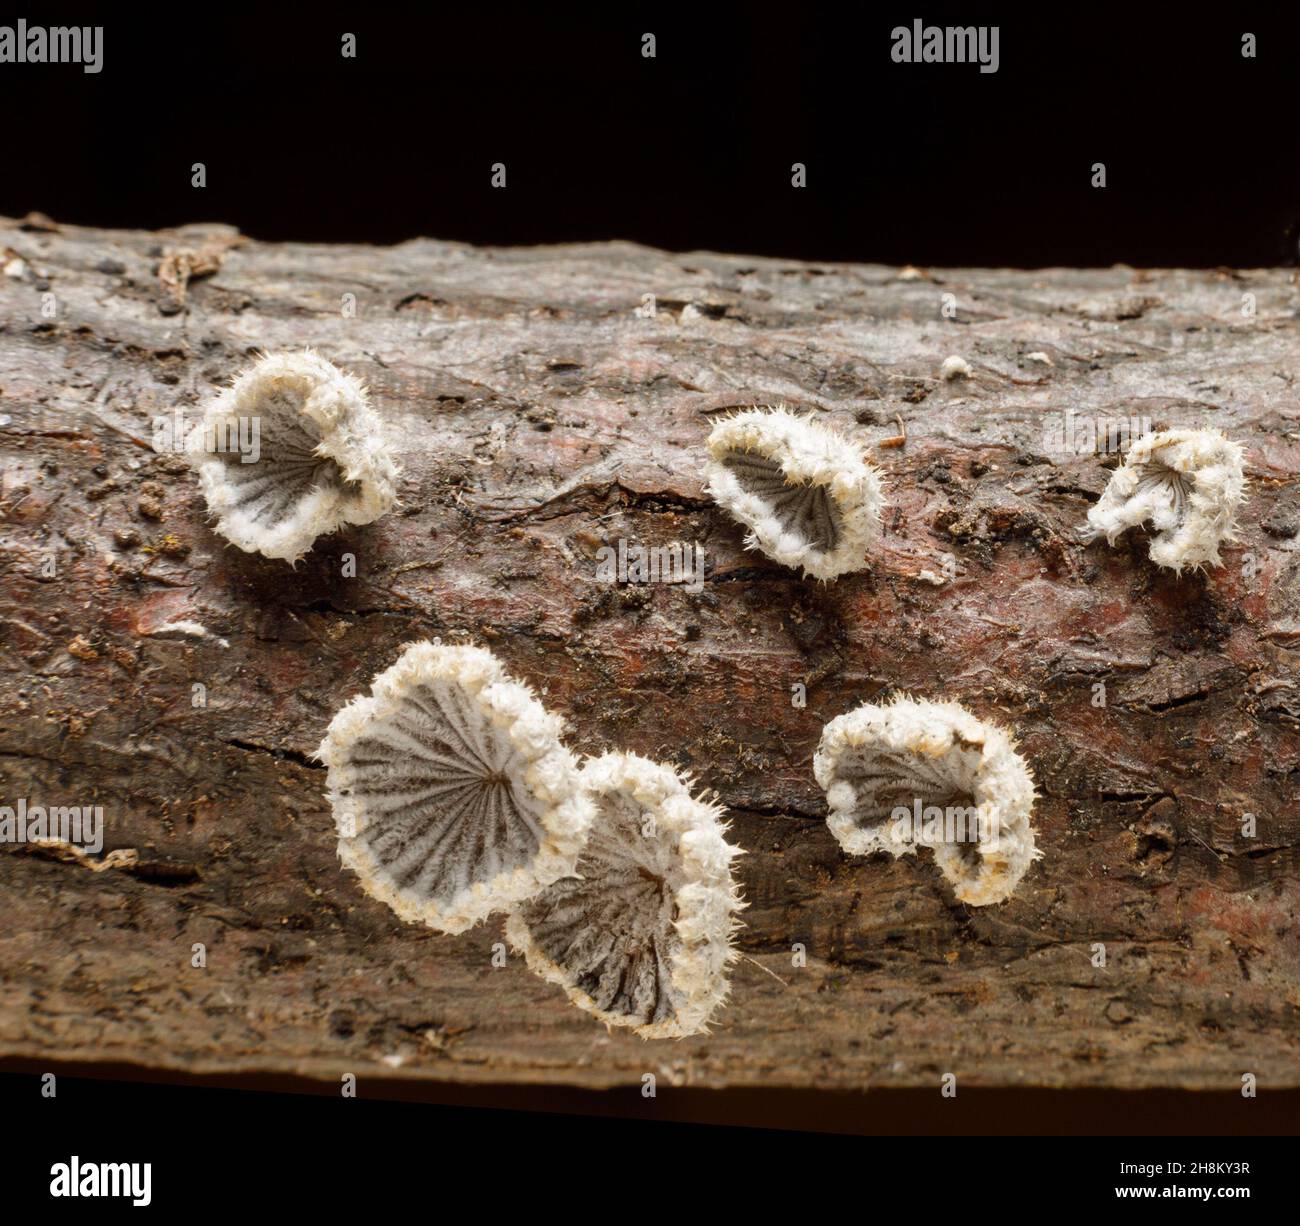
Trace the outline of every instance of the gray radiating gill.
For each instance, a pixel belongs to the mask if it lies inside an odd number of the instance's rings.
[[[572,873],[518,904],[507,922],[507,937],[539,976],[562,987],[572,1002],[610,1026],[631,1027],[644,1038],[679,1037],[703,1032],[729,992],[726,971],[735,954],[731,941],[741,903],[730,865],[738,850],[726,842],[718,805],[695,797],[673,768],[632,754],[610,753],[588,763],[582,774],[596,809],[588,840]]]
[[[217,532],[241,549],[294,563],[307,554],[318,537],[349,525],[371,524],[391,507],[396,497],[397,466],[363,384],[313,352],[266,355],[243,372],[206,406],[202,423],[187,434],[186,451],[197,472]]]
[[[1137,491],[1140,496],[1154,493],[1172,512],[1177,521],[1183,520],[1187,513],[1187,503],[1192,485],[1186,476],[1158,461],[1151,461],[1143,471],[1137,482]]]
[[[858,797],[854,818],[862,828],[876,826],[889,822],[897,810],[905,809],[912,814],[917,801],[924,808],[932,805],[945,810],[951,807],[970,808],[976,803],[967,786],[974,768],[961,769],[952,757],[929,758],[881,750],[877,752],[856,751],[846,754],[838,764],[837,778],[852,784]]]
[[[868,550],[878,542],[882,494],[879,474],[866,458],[861,444],[807,415],[796,415],[782,406],[749,408],[715,423],[708,438],[707,491],[716,502],[746,528],[745,548],[757,549],[775,561],[823,581],[866,568]]]
[[[778,461],[752,452],[729,451],[718,461],[734,474],[742,489],[765,499],[785,532],[797,538],[809,541],[822,553],[835,550],[840,538],[840,514],[825,487],[807,483],[789,484]]]
[[[677,914],[673,868],[662,846],[641,833],[649,814],[625,796],[606,796],[598,802],[598,812],[587,847],[579,859],[575,876],[561,880],[520,905],[519,912],[539,950],[553,963],[570,968],[573,984],[592,999],[598,1009],[640,1026],[674,1020],[677,1010],[665,957],[676,941],[673,929]]]
[[[539,809],[533,798],[513,785],[523,766],[519,755],[498,731],[482,726],[459,691],[445,683],[414,688],[405,697],[403,708],[375,733],[354,743],[346,760],[354,781],[348,793],[364,807],[371,820],[359,836],[399,887],[413,890],[443,905],[470,886],[526,864],[534,857],[542,839]]]
[[[886,852],[896,857],[915,854],[920,847],[932,847],[935,864],[952,885],[958,900],[978,907],[1006,900],[1038,856],[1031,819],[1035,795],[1032,775],[1007,733],[996,724],[980,721],[958,704],[912,699],[901,695],[887,703],[865,704],[827,723],[814,759],[814,774],[827,795],[828,826],[845,851],[859,856]]]
[[[356,698],[336,714],[317,754],[328,766],[329,794],[339,831],[339,857],[360,876],[365,889],[403,917],[456,933],[573,872],[594,813],[576,761],[560,741],[563,721],[547,712],[526,687],[510,679],[490,652],[477,648],[416,642],[374,680],[371,695]]]
[[[1221,566],[1221,547],[1237,539],[1236,514],[1245,497],[1244,448],[1215,429],[1175,429],[1144,435],[1130,446],[1123,464],[1113,472],[1098,502],[1089,509],[1082,535],[1086,542],[1103,535],[1112,546],[1125,531],[1146,524],[1151,562],[1178,572]]]
[[[270,529],[280,522],[296,503],[313,490],[327,489],[354,499],[360,490],[356,482],[346,482],[336,461],[319,453],[321,430],[300,414],[303,397],[300,390],[293,395],[283,392],[263,402],[267,411],[260,421],[260,457],[258,463],[248,464],[239,452],[219,452],[212,458],[223,466],[224,478],[231,491],[230,508],[241,512],[255,523]]]

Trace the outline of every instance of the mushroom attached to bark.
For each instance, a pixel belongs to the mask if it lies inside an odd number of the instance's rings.
[[[336,714],[316,755],[328,766],[328,793],[338,826],[340,859],[357,873],[365,889],[404,918],[455,934],[571,872],[594,813],[577,762],[561,742],[562,720],[546,711],[527,687],[511,679],[491,653],[481,648],[420,643],[409,645],[395,664],[374,679],[371,695],[358,697]]]
[[[312,351],[264,356],[207,405],[202,423],[188,434],[187,450],[198,475],[217,532],[243,550],[295,563],[310,549],[316,538],[350,524],[368,524],[384,514],[395,501],[396,466],[386,444],[380,419],[370,407],[364,385]],[[256,447],[229,445],[231,439],[256,440]]]
[[[898,698],[890,704],[866,704],[827,723],[814,759],[814,775],[827,794],[829,827],[844,850],[857,856],[889,851],[895,858],[928,846],[959,900],[975,906],[1005,901],[1035,858],[1040,858],[1030,821],[1035,792],[1031,774],[1006,731],[977,719],[958,704]]]
[[[878,473],[855,445],[834,430],[780,407],[749,409],[719,422],[709,436],[708,493],[749,531],[744,543],[778,562],[821,580],[865,568],[867,551],[877,537],[883,500]]]
[[[694,797],[673,768],[627,753],[609,753],[589,763],[583,772],[598,812],[574,872],[521,903],[507,920],[507,937],[539,976],[563,988],[572,1002],[611,1026],[631,1027],[644,1038],[677,1037],[703,1032],[728,993],[727,967],[736,955],[731,942],[741,904],[730,866],[739,849],[726,842],[718,806]]]
[[[971,367],[967,361],[959,355],[951,355],[943,360],[940,371],[941,380],[950,381],[970,378],[973,372]]]
[[[1125,462],[1112,476],[1099,502],[1089,510],[1084,537],[1089,542],[1104,534],[1111,546],[1125,530],[1149,521],[1153,534],[1148,555],[1156,565],[1177,571],[1220,565],[1219,545],[1235,538],[1237,509],[1244,500],[1243,447],[1214,429],[1178,429],[1145,435],[1130,447]]]

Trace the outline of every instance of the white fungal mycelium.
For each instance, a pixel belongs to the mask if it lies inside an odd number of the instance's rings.
[[[835,431],[781,407],[748,409],[717,424],[709,436],[708,493],[749,531],[744,543],[778,562],[824,581],[866,567],[865,552],[877,537],[883,498],[878,474],[855,445]]]
[[[397,468],[385,442],[381,421],[370,407],[364,385],[323,358],[309,351],[264,356],[210,402],[201,421],[185,441],[218,532],[243,550],[295,563],[309,550],[317,537],[349,524],[370,524],[394,503]]]
[[[730,863],[740,850],[726,842],[718,806],[692,796],[687,785],[672,768],[629,753],[609,753],[588,763],[583,773],[598,812],[573,874],[551,884],[513,910],[506,929],[509,940],[536,973],[563,988],[572,1002],[611,1026],[631,1027],[644,1038],[679,1037],[703,1032],[728,993],[727,967],[736,955],[731,942],[741,904]]]
[[[1084,537],[1088,542],[1104,535],[1111,546],[1126,529],[1149,522],[1153,534],[1149,550],[1152,562],[1180,573],[1186,566],[1195,569],[1220,565],[1219,546],[1235,538],[1236,510],[1244,500],[1243,447],[1215,429],[1175,429],[1142,436],[1129,450],[1124,464],[1113,474],[1099,502],[1089,510]]]
[[[1002,728],[978,720],[958,704],[899,698],[888,704],[866,704],[827,723],[814,762],[814,775],[826,792],[829,808],[828,825],[845,851],[859,856],[885,851],[897,857],[928,846],[960,902],[982,906],[1006,900],[1038,853],[1030,820],[1035,788],[1027,766]]]
[[[959,355],[949,355],[942,363],[940,372],[941,378],[945,381],[970,378],[973,372],[968,362]]]
[[[371,695],[358,697],[336,714],[316,755],[328,766],[328,792],[338,827],[340,859],[358,874],[365,889],[403,917],[455,934],[571,872],[594,814],[577,762],[561,742],[562,720],[546,711],[527,687],[512,680],[492,654],[481,648],[420,643],[409,645],[395,664],[374,679]]]

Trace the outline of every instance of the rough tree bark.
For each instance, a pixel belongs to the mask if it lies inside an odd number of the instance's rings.
[[[505,251],[420,240],[389,249],[257,244],[218,226],[154,234],[71,229],[38,217],[4,224],[0,309],[0,668],[0,800],[104,805],[109,856],[80,859],[8,846],[0,858],[0,1056],[133,1062],[154,1069],[616,1086],[656,1070],[677,1085],[933,1086],[942,1070],[983,1085],[1218,1087],[1300,1085],[1300,954],[1296,932],[1300,825],[1297,289],[1295,272],[901,270],[649,250],[621,243]],[[729,806],[748,906],[732,1000],[713,1035],[671,1044],[608,1033],[514,960],[493,968],[499,921],[455,939],[402,924],[340,869],[315,748],[332,713],[416,637],[485,642],[571,722],[575,750],[620,746],[685,765]],[[311,346],[368,380],[403,453],[403,508],[371,526],[322,541],[297,569],[223,546],[182,461],[150,448],[153,417],[197,406],[259,348]],[[1039,862],[1005,906],[960,907],[928,861],[849,860],[829,836],[810,758],[827,719],[894,689],[957,700],[1014,728],[1038,782]],[[886,540],[868,572],[818,586],[742,550],[741,532],[702,495],[701,446],[717,413],[777,400],[854,430],[887,476]],[[1152,567],[1141,539],[1082,547],[1075,535],[1114,458],[1049,454],[1044,423],[1062,413],[1220,426],[1246,445],[1253,498],[1222,570],[1179,578]],[[617,543],[699,542],[708,562],[703,590],[597,584],[595,550]],[[941,381],[938,367],[953,352],[973,366],[970,380]]]

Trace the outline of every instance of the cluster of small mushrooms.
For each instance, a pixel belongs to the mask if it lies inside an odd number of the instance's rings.
[[[615,751],[581,762],[563,745],[563,724],[485,648],[416,642],[333,718],[317,755],[326,764],[340,857],[367,890],[405,919],[457,934],[498,911],[507,914],[506,935],[530,968],[600,1020],[653,1039],[702,1033],[726,998],[741,899],[721,809],[670,766]],[[863,705],[826,724],[814,761],[815,777],[827,794],[829,829],[849,855],[911,854],[927,846],[958,900],[977,907],[1005,901],[1035,859],[1033,779],[1009,734],[955,704],[900,697],[889,703]],[[241,549],[296,563],[324,533],[378,519],[394,502],[397,468],[362,383],[312,352],[264,356],[210,404],[188,444],[217,531]],[[708,440],[708,492],[747,529],[746,546],[819,581],[865,568],[884,505],[879,474],[855,444],[830,428],[781,408],[755,407],[718,422]],[[1150,523],[1152,562],[1178,570],[1219,564],[1219,544],[1234,537],[1236,509],[1243,500],[1242,448],[1213,430],[1169,430],[1139,439],[1089,514],[1085,540]],[[256,465],[204,445],[250,416],[259,420],[261,457]],[[957,838],[942,818],[955,812],[977,819],[978,839]]]

